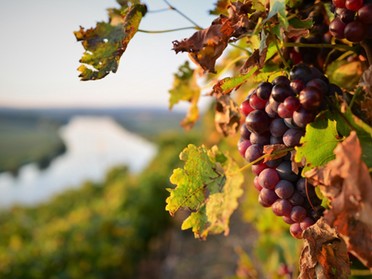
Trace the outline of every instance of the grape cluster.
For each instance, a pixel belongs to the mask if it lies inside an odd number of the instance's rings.
[[[329,28],[330,31],[333,36],[339,39],[343,39],[345,38],[351,42],[359,42],[366,38],[368,39],[372,39],[372,1],[362,0],[333,0],[332,2],[335,9],[335,16],[334,20],[330,23]]]
[[[321,213],[320,201],[315,192],[315,188],[300,175],[301,167],[298,173],[293,172],[290,152],[281,158],[264,162],[259,158],[263,155],[264,145],[283,144],[288,147],[293,147],[299,145],[300,139],[305,133],[305,126],[312,121],[319,112],[325,108],[325,97],[336,91],[335,85],[329,83],[327,79],[317,68],[308,66],[304,64],[298,64],[290,71],[290,79],[284,76],[280,76],[274,79],[272,83],[262,82],[253,90],[249,93],[247,98],[242,103],[240,107],[242,113],[245,117],[245,121],[240,130],[241,136],[238,145],[239,153],[249,162],[255,162],[251,169],[255,175],[254,184],[259,192],[259,203],[265,207],[271,207],[275,214],[282,217],[285,222],[291,225],[290,232],[295,238],[301,238],[302,231],[314,223]]]

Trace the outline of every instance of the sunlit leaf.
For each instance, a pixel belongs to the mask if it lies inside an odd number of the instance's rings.
[[[109,10],[109,22],[97,22],[96,27],[85,30],[82,26],[78,31],[74,32],[76,39],[81,42],[85,50],[83,55],[79,62],[82,63],[78,68],[80,80],[95,80],[103,78],[111,72],[115,73],[117,71],[120,59],[126,49],[128,44],[137,31],[142,17],[146,14],[147,10],[146,6],[136,1],[119,1],[122,5],[121,10],[113,9]]]
[[[200,95],[200,88],[197,83],[197,78],[195,69],[190,68],[188,60],[184,64],[179,67],[178,72],[174,75],[173,88],[169,91],[170,95],[169,102],[169,108],[172,109],[174,105],[182,101],[186,101],[190,103],[190,107],[188,111],[186,116],[181,123],[182,126],[187,129],[191,128],[199,118],[199,110],[197,105]]]
[[[208,149],[204,146],[197,147],[190,144],[180,155],[180,159],[185,162],[184,168],[175,169],[170,179],[172,183],[177,186],[173,189],[166,189],[171,193],[167,200],[166,210],[173,216],[180,208],[188,208],[191,212],[190,216],[183,222],[182,229],[192,229],[195,235],[195,237],[205,239],[209,233],[214,234],[225,232],[226,235],[229,231],[229,220],[231,215],[238,205],[237,199],[242,195],[241,185],[243,181],[243,176],[238,170],[237,164],[230,158],[226,156],[215,147]]]

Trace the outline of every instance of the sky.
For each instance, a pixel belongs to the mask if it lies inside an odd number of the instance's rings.
[[[189,58],[186,53],[175,54],[172,50],[172,41],[190,37],[196,30],[189,30],[160,34],[137,33],[129,44],[127,50],[123,55],[117,73],[112,73],[98,81],[80,81],[78,77],[79,60],[83,53],[83,48],[72,32],[78,30],[80,25],[86,28],[94,27],[97,21],[107,20],[107,8],[119,6],[115,0],[66,0],[62,1],[52,0],[0,0],[0,61],[1,65],[0,84],[0,106],[13,107],[98,107],[123,106],[168,107],[169,91],[173,81],[173,75],[181,64]],[[209,16],[208,11],[214,7],[214,0],[170,0],[169,2],[203,27],[208,27],[215,16]],[[140,29],[149,30],[160,30],[192,26],[188,21],[175,12],[147,13],[140,25]],[[147,5],[149,12],[168,7],[164,1],[160,0],[142,1]]]

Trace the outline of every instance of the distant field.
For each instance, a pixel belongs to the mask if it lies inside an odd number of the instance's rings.
[[[41,118],[29,117],[4,117],[3,114],[0,118],[0,171],[9,171],[16,173],[19,167],[24,164],[31,162],[37,162],[40,167],[46,167],[55,156],[63,151],[63,143],[58,134],[58,125],[50,121]]]

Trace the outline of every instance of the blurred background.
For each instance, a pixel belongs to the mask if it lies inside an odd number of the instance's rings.
[[[98,81],[86,82],[79,81],[77,69],[83,49],[72,34],[81,26],[91,28],[96,22],[107,19],[106,8],[118,6],[116,1],[82,0],[69,1],[19,0],[0,2],[0,18],[1,30],[0,59],[2,66],[0,83],[0,278],[217,278],[288,278],[277,275],[295,261],[298,248],[289,235],[286,225],[274,223],[273,215],[258,206],[256,192],[247,192],[238,211],[232,218],[230,236],[211,236],[204,242],[194,239],[192,231],[180,231],[182,216],[171,218],[165,210],[166,188],[172,187],[168,179],[173,169],[180,166],[178,155],[187,144],[213,144],[220,140],[214,131],[213,120],[208,113],[211,101],[203,96],[199,105],[203,113],[199,122],[192,131],[186,132],[178,125],[185,115],[186,106],[180,105],[170,112],[168,108],[169,91],[172,87],[173,75],[187,58],[185,54],[176,55],[171,49],[173,40],[180,40],[193,34],[193,30],[156,34],[137,33],[122,57],[118,72]],[[191,26],[190,22],[173,11],[147,13],[139,28],[146,30],[162,30]],[[214,8],[214,1],[175,0],[171,3],[201,26],[208,27],[213,18],[208,11]],[[144,1],[151,12],[169,7],[164,1]],[[257,241],[259,234],[269,229],[276,232]],[[251,225],[258,217],[262,219],[258,229]],[[269,276],[264,266],[270,266],[276,276]],[[290,248],[287,252],[280,247],[283,243]],[[235,146],[238,138],[233,138],[229,144]],[[280,244],[278,236],[285,236]],[[257,209],[264,213],[255,214]]]

